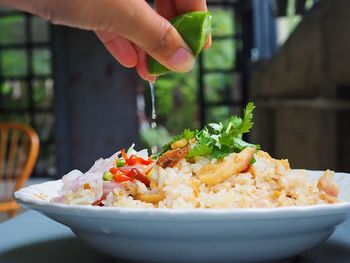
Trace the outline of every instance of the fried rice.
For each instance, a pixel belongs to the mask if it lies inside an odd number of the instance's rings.
[[[294,170],[290,168],[288,160],[276,160],[264,151],[255,151],[250,160],[248,165],[238,172],[228,174],[220,182],[212,184],[201,175],[204,167],[211,168],[210,172],[215,173],[213,169],[226,164],[230,166],[234,165],[228,156],[221,160],[198,157],[195,161],[184,158],[177,160],[176,164],[171,167],[162,166],[147,155],[147,151],[136,151],[132,148],[124,158],[138,160],[150,160],[146,162],[125,164],[123,174],[127,175],[127,171],[136,170],[145,175],[145,178],[133,177],[129,180],[121,181],[117,179],[106,181],[104,177],[105,172],[119,159],[122,152],[118,152],[109,158],[98,160],[90,170],[85,173],[75,170],[64,176],[62,180],[63,185],[58,197],[53,198],[50,202],[72,205],[93,205],[119,207],[144,208],[192,209],[197,208],[217,209],[232,208],[270,208],[288,206],[304,206],[339,202],[337,197],[339,190],[333,180],[334,172],[327,170],[318,181],[311,181],[306,170]],[[234,153],[236,159],[240,153]]]

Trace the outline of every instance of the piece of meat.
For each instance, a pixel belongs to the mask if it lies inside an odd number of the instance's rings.
[[[318,191],[323,191],[327,196],[328,197],[326,201],[331,201],[336,199],[339,193],[339,189],[338,185],[334,182],[333,177],[334,179],[334,172],[330,171],[331,170],[326,170],[322,176],[320,177],[318,182],[317,187],[320,190]]]
[[[134,199],[149,203],[157,204],[165,198],[165,194],[164,193],[160,191],[161,192],[149,194],[138,194],[132,197],[134,198]]]
[[[222,160],[215,164],[210,163],[204,166],[199,170],[198,174],[198,178],[204,183],[209,186],[212,186],[220,183],[231,177],[231,176],[239,173],[245,170],[250,164],[253,158],[256,148],[254,147],[248,147],[239,153],[232,153]]]
[[[158,158],[157,164],[163,168],[170,167],[172,168],[173,167],[182,159],[186,156],[189,150],[189,148],[188,147],[184,147],[182,148],[177,148],[166,152]]]
[[[171,144],[171,148],[174,149],[181,148],[185,147],[188,143],[188,140],[184,138],[181,139],[176,141]]]

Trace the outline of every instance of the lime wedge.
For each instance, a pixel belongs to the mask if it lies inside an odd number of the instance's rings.
[[[171,22],[187,44],[191,49],[195,57],[200,53],[210,33],[211,29],[211,14],[208,12],[197,11],[188,13],[178,16],[171,20]],[[150,74],[155,75],[161,75],[171,71],[150,56],[148,59],[148,69]]]

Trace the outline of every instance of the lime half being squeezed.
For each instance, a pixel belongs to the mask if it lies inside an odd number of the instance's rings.
[[[195,58],[201,52],[211,31],[211,15],[209,12],[197,11],[188,13],[178,16],[171,20],[172,24],[182,37],[187,44],[191,49]],[[150,74],[155,75],[161,75],[171,71],[168,69],[153,58],[149,56],[148,61],[148,69]]]

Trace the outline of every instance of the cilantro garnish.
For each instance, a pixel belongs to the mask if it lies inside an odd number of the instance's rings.
[[[206,157],[211,159],[214,158],[219,160],[231,153],[242,151],[244,148],[254,146],[260,149],[259,145],[250,144],[242,139],[244,133],[248,133],[253,126],[253,111],[255,107],[254,103],[249,102],[244,110],[243,118],[234,115],[228,120],[223,123],[210,123],[201,130],[190,131],[190,129],[186,129],[183,133],[174,137],[171,142],[163,146],[163,148],[159,155],[171,149],[171,144],[176,141],[184,138],[188,140],[195,139],[194,145],[187,154],[187,158],[201,156]]]

